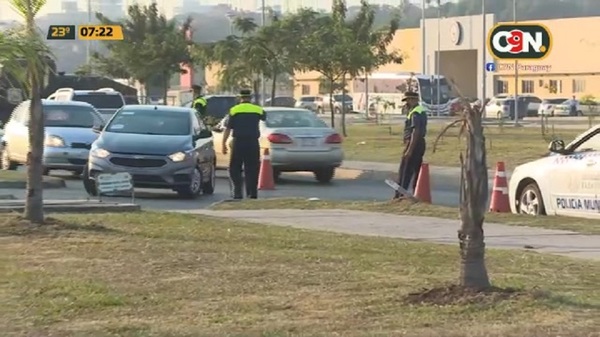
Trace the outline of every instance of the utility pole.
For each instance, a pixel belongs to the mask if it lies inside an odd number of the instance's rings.
[[[426,72],[427,68],[426,63],[427,63],[426,48],[426,28],[425,21],[426,17],[425,12],[425,0],[421,0],[422,12],[422,20],[421,18],[422,24],[421,30],[422,44],[422,71],[423,75],[425,75],[427,71]]]
[[[514,126],[516,127],[520,126],[519,122],[518,103],[519,75],[518,66],[519,65],[518,60],[514,60],[514,84],[515,88],[514,101]],[[517,0],[513,0],[513,20],[516,25],[517,22]]]
[[[481,67],[482,75],[482,86],[481,105],[481,109],[485,109],[486,95],[486,78],[487,72],[486,65],[487,43],[486,14],[486,0],[482,0],[482,31],[483,35],[482,38],[483,44],[482,49],[482,63]]]
[[[441,98],[440,87],[440,70],[441,48],[441,0],[437,0],[437,15],[438,13],[437,24],[438,27],[437,32],[437,40],[436,65],[435,64],[436,71],[436,87],[437,99],[436,103],[437,107],[437,117],[440,117],[440,109],[441,107],[440,102]],[[433,96],[432,99],[433,101]]]
[[[264,107],[265,103],[266,85],[264,73],[261,73],[260,77],[261,87],[261,92],[260,101],[262,107],[263,105]],[[264,27],[266,24],[265,0],[261,0],[261,27]],[[270,98],[273,100],[274,98],[275,97]],[[276,79],[272,79],[273,81]]]
[[[89,67],[91,64],[91,41],[89,40],[87,41],[86,42],[86,63]],[[87,0],[87,8],[88,20],[88,24],[92,25],[92,8],[91,1],[93,0]]]

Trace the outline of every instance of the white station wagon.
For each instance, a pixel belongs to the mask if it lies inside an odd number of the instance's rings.
[[[559,215],[592,218],[600,218],[600,125],[596,125],[583,133],[565,147],[563,140],[553,140],[549,146],[550,154],[540,159],[518,166],[512,173],[509,185],[510,206],[513,213],[518,213],[534,215]]]

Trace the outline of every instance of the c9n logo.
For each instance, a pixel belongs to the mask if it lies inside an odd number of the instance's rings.
[[[498,24],[490,32],[488,38],[488,48],[491,54],[497,59],[531,59],[541,59],[546,57],[550,52],[552,45],[552,38],[548,29],[542,25],[534,24]]]

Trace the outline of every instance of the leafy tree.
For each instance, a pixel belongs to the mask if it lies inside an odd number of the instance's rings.
[[[158,74],[165,86],[165,102],[170,76],[175,73],[186,72],[181,68],[182,64],[189,64],[193,63],[188,41],[185,36],[185,31],[191,26],[191,19],[186,20],[180,29],[176,22],[167,20],[165,16],[159,13],[157,5],[154,3],[149,6],[132,5],[128,9],[128,17],[120,21],[114,21],[100,13],[96,13],[98,20],[105,24],[119,24],[123,27],[124,35],[124,41],[106,41],[106,46],[109,52],[108,56],[94,55],[94,61],[99,65],[98,70],[109,76],[121,77],[125,75],[135,79],[144,87]]]
[[[27,157],[27,193],[24,217],[34,223],[44,223],[43,200],[43,165],[42,161],[44,146],[44,123],[41,102],[41,91],[46,84],[49,71],[48,61],[51,56],[49,49],[40,35],[35,20],[36,16],[45,4],[46,0],[10,0],[10,3],[15,10],[25,21],[25,26],[18,30],[0,34],[0,64],[2,64],[2,71],[20,87],[25,88],[26,94],[31,101],[30,108],[29,128],[28,140],[31,147]],[[10,163],[2,163],[5,168]]]

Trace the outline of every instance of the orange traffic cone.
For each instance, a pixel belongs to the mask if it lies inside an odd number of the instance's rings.
[[[260,168],[258,187],[259,190],[274,190],[275,188],[274,178],[269,149],[265,149],[264,152]]]
[[[427,203],[432,203],[430,180],[429,167],[428,163],[423,163],[421,166],[417,182],[414,193],[416,198],[422,202]]]
[[[509,213],[510,211],[510,207],[508,193],[508,184],[506,176],[505,166],[504,162],[499,162],[498,161],[494,180],[493,189],[491,195],[490,212]]]

